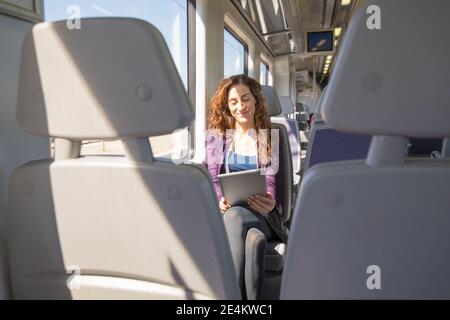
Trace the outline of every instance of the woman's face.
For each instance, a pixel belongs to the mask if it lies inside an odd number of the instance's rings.
[[[244,127],[249,128],[254,128],[254,120],[256,99],[252,94],[248,86],[242,84],[238,84],[231,87],[228,96],[228,107],[232,115],[238,124]]]

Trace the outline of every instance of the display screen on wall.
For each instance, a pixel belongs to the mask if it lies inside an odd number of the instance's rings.
[[[307,32],[307,53],[315,53],[332,52],[334,49],[334,44],[333,31],[321,31],[317,32]]]

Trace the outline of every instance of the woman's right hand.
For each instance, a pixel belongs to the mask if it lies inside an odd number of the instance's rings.
[[[222,213],[225,213],[231,206],[231,205],[227,203],[224,197],[222,197],[219,204],[220,209]]]

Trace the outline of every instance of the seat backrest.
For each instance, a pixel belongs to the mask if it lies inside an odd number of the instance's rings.
[[[314,124],[310,132],[308,144],[308,149],[304,168],[304,172],[313,166],[321,163],[348,160],[365,159],[368,152],[372,137],[368,135],[339,132],[331,128],[324,121],[317,121]]]
[[[322,120],[323,98],[327,91],[327,87],[325,87],[319,100],[317,106],[314,121],[311,128],[309,136],[308,145],[304,167],[304,171],[305,171],[317,164],[328,162],[348,160],[365,159],[371,142],[371,135],[366,135],[356,134],[345,132],[339,132],[331,128]]]
[[[282,112],[281,113],[286,116],[295,112],[295,107],[293,102],[290,96],[278,96],[279,100],[282,110]]]
[[[278,196],[277,195],[282,207],[282,221],[286,222],[290,220],[293,200],[293,174],[292,159],[289,142],[289,134],[285,126],[274,122],[272,124],[272,128],[279,131],[279,167],[276,176],[276,188]]]
[[[419,139],[415,138],[417,139],[410,139],[410,146],[408,150],[408,154],[411,156],[431,156],[432,153],[436,151],[440,152],[442,149],[443,144],[443,140],[441,139]]]
[[[297,121],[293,119],[287,118],[287,115],[295,112],[295,107],[290,96],[280,96],[279,99],[282,109],[282,113],[284,116],[273,117],[271,122],[276,122],[284,125],[288,131],[290,148],[291,149],[293,169],[294,173],[294,182],[301,169],[301,149],[300,134],[299,125]]]
[[[293,173],[292,156],[290,147],[290,143],[288,127],[286,124],[281,124],[275,121],[273,121],[275,117],[279,115],[282,111],[278,96],[274,88],[270,86],[263,85],[261,89],[263,96],[264,96],[266,109],[272,121],[272,128],[278,131],[279,141],[279,164],[278,171],[276,175],[276,188],[278,200],[281,202],[282,210],[282,220],[285,222],[289,220],[291,215],[293,184]]]
[[[450,22],[447,17],[450,7],[449,1],[373,0],[364,5],[351,20],[344,39],[324,98],[323,115],[325,121],[335,130],[357,134],[374,135],[366,160],[319,164],[306,172],[295,206],[288,245],[281,289],[281,299],[450,299],[450,254],[450,198],[447,193],[450,188],[450,161],[446,159],[406,159],[407,137],[424,138],[441,138],[449,136],[450,92],[447,88],[447,75],[437,70],[450,70],[450,64],[446,59],[450,53],[450,44],[445,41],[436,43],[435,39],[445,38],[450,32]],[[373,30],[366,26],[370,12],[382,11],[382,28]],[[423,121],[423,105],[427,105],[427,121]],[[427,65],[419,65],[415,62],[427,60]],[[406,57],[404,52],[414,52]],[[413,39],[421,39],[420,45]]]
[[[308,147],[304,169],[305,171],[313,166],[317,164],[336,161],[365,159],[367,155],[372,137],[369,135],[349,133],[347,132],[339,132],[331,128],[323,120],[321,115],[323,106],[323,98],[327,88],[325,88],[320,99],[319,99],[313,125],[310,132],[309,137]],[[442,139],[416,139],[410,139],[410,146],[408,150],[409,156],[430,156],[433,151],[441,151],[442,145]]]
[[[9,253],[14,298],[21,299],[197,299],[201,298],[240,299],[240,292],[234,272],[230,251],[212,184],[206,173],[197,167],[154,161],[148,137],[168,133],[187,126],[193,118],[193,108],[162,36],[156,28],[144,21],[133,19],[105,18],[82,20],[82,30],[68,30],[64,22],[38,24],[27,34],[24,45],[17,117],[22,128],[32,134],[55,138],[55,158],[29,163],[16,169],[11,179],[9,209],[10,218]],[[122,139],[126,156],[80,157],[80,140],[93,139]]]
[[[290,130],[289,135],[289,139],[291,150],[292,156],[293,170],[295,174],[299,174],[301,170],[301,146],[300,131],[299,124],[296,120],[288,118],[286,120],[288,124]]]
[[[272,124],[277,124],[283,126],[286,130],[288,137],[289,147],[292,157],[293,177],[299,174],[301,169],[301,149],[300,138],[297,121],[292,119],[288,119],[283,117],[272,117],[271,120]]]

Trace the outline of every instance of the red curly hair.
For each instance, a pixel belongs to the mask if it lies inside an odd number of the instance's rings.
[[[235,75],[220,81],[214,95],[211,100],[210,107],[210,114],[208,118],[208,129],[219,130],[224,136],[227,129],[235,129],[236,121],[229,110],[228,101],[229,92],[233,86],[241,84],[247,86],[255,99],[255,116],[254,120],[256,133],[260,138],[260,130],[264,128],[268,138],[260,143],[260,149],[262,153],[261,157],[265,165],[271,161],[267,158],[271,156],[271,130],[272,128],[269,116],[264,105],[264,98],[261,92],[261,85],[255,80],[244,74],[239,75]]]

